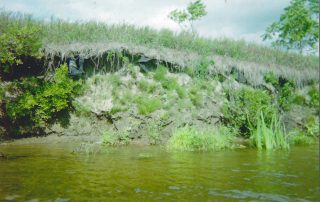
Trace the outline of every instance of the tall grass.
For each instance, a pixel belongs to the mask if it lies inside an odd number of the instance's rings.
[[[169,149],[185,151],[212,151],[225,149],[234,147],[233,146],[234,135],[228,129],[224,127],[207,129],[196,128],[188,126],[178,129],[174,131],[168,143],[168,147]]]
[[[50,22],[36,21],[29,15],[25,15],[18,13],[0,11],[0,32],[11,24],[28,25],[32,24],[40,27],[43,33],[42,40],[44,44],[54,43],[55,44],[65,44],[77,42],[84,43],[98,42],[101,43],[115,42],[132,44],[145,46],[153,48],[161,48],[161,47],[197,53],[204,56],[213,54],[217,55],[226,56],[239,60],[248,61],[266,64],[276,64],[299,68],[318,68],[318,57],[312,56],[304,56],[299,54],[287,52],[270,48],[266,46],[246,42],[242,40],[238,41],[226,38],[218,39],[205,38],[200,36],[195,36],[188,32],[175,33],[167,29],[158,31],[149,27],[136,27],[132,25],[126,24],[109,25],[104,23],[94,22],[68,22],[61,20],[51,20]]]
[[[276,113],[274,114],[270,125],[265,124],[265,119],[262,111],[259,113],[259,117],[257,120],[257,125],[256,129],[253,130],[250,138],[252,145],[253,145],[259,149],[273,150],[274,149],[282,149],[287,150],[290,148],[288,140],[283,127],[282,127],[280,119],[277,117]]]

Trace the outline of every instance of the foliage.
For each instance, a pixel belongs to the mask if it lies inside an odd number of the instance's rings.
[[[172,136],[169,141],[168,146],[170,149],[188,151],[194,151],[199,150],[206,151],[221,150],[223,149],[232,148],[233,144],[234,136],[229,129],[224,127],[208,129],[204,129],[189,127],[191,126],[185,126],[187,127],[180,128],[173,132]]]
[[[103,133],[103,143],[111,146],[128,145],[130,141],[129,134],[126,130],[122,131],[120,131],[108,130]]]
[[[172,11],[171,12],[168,17],[172,20],[176,22],[182,27],[184,28],[189,27],[194,35],[195,33],[194,24],[193,26],[194,21],[199,20],[199,19],[207,14],[206,7],[202,1],[201,0],[197,0],[194,2],[190,2],[187,8],[188,9],[180,10],[177,9]]]
[[[7,103],[7,109],[8,115],[13,123],[21,124],[27,122],[28,125],[32,124],[39,128],[46,127],[57,121],[66,121],[60,119],[62,114],[73,108],[72,107],[72,103],[73,97],[77,92],[79,88],[79,84],[68,77],[68,69],[67,65],[61,65],[56,71],[53,82],[46,81],[33,77],[25,79],[21,82],[17,83],[18,87],[18,90],[22,92],[16,99],[12,101]]]
[[[310,89],[308,93],[308,94],[310,97],[310,99],[309,106],[319,109],[319,105],[320,99],[319,94],[319,90],[315,84],[313,84]]]
[[[256,114],[258,111],[262,111],[264,115],[264,120],[266,124],[270,124],[272,119],[272,115],[275,113],[276,109],[272,101],[272,97],[266,92],[262,90],[257,90],[249,88],[245,88],[232,92],[234,91],[227,92],[229,101],[228,103],[224,105],[224,119],[225,123],[239,130],[242,135],[247,136],[250,134],[252,128],[256,128],[258,122]]]
[[[2,70],[6,73],[12,72],[12,65],[19,65],[23,64],[25,57],[34,57],[38,58],[41,57],[41,53],[39,51],[42,45],[41,42],[41,37],[40,39],[41,33],[39,27],[32,25],[27,24],[27,25],[12,24],[0,33],[0,66],[2,66],[3,70],[0,69],[0,74]]]
[[[282,78],[281,79],[276,76],[275,75],[273,72],[268,72],[264,77],[265,81],[268,83],[272,84],[273,86],[277,91],[277,100],[280,108],[284,110],[284,111],[288,111],[290,110],[293,103],[298,99],[294,92],[295,92],[295,86],[292,82]]]
[[[290,110],[295,98],[294,94],[295,88],[294,90],[294,85],[290,82],[286,82],[280,89],[280,91],[278,97],[279,106],[285,111],[286,111]]]
[[[160,99],[158,98],[150,98],[145,95],[140,95],[135,98],[135,101],[137,105],[138,111],[140,114],[145,115],[149,114],[155,111],[160,108],[162,104]]]
[[[269,39],[273,39],[273,45],[283,47],[289,49],[298,49],[301,53],[304,49],[309,48],[313,50],[317,49],[319,34],[319,12],[318,1],[314,0],[292,0],[289,6],[285,8],[285,12],[281,16],[279,21],[272,24],[267,28],[266,32],[263,37],[264,40]]]
[[[288,141],[285,133],[284,132],[284,128],[281,124],[281,122],[278,118],[275,112],[273,116],[270,124],[266,124],[263,112],[261,111],[256,115],[258,116],[257,121],[256,128],[253,128],[250,138],[251,144],[259,149],[273,150],[274,149],[285,149],[285,150],[289,149],[289,141]]]

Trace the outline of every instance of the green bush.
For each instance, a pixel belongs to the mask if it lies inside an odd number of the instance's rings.
[[[315,84],[313,84],[310,89],[308,93],[308,94],[310,97],[310,99],[309,106],[319,109],[319,101],[320,103],[319,94],[319,90]]]
[[[4,69],[0,69],[0,73],[7,73],[11,72],[14,65],[19,65],[24,63],[24,57],[33,57],[37,58],[41,57],[41,53],[38,51],[41,47],[41,40],[40,38],[41,34],[40,30],[37,26],[28,24],[23,26],[21,25],[13,23],[3,31],[0,36],[0,64]]]
[[[281,107],[284,111],[288,111],[292,108],[291,107],[294,102],[295,98],[294,93],[295,89],[293,83],[290,82],[286,82],[279,90],[278,100],[280,108]]]
[[[227,93],[228,95],[229,102],[225,104],[223,109],[224,113],[224,121],[226,124],[238,129],[242,136],[249,136],[252,128],[256,128],[258,120],[257,119],[257,112],[262,111],[264,115],[264,120],[266,124],[270,124],[272,119],[273,114],[277,111],[276,107],[273,105],[272,98],[266,91],[261,90],[257,90],[249,88],[245,88],[235,91],[231,91]]]
[[[263,112],[259,112],[258,115],[256,127],[252,129],[250,140],[252,145],[260,149],[272,150],[275,149],[285,149],[285,150],[289,149],[289,141],[288,141],[285,133],[284,132],[284,127],[281,125],[281,121],[280,121],[275,113],[270,124],[266,124]]]
[[[8,115],[13,124],[22,125],[33,125],[34,128],[38,128],[49,127],[53,123],[57,121],[65,125],[65,116],[68,111],[72,109],[72,101],[74,96],[80,88],[79,84],[68,77],[68,69],[67,65],[62,65],[56,69],[55,75],[53,81],[49,82],[33,77],[25,79],[21,82],[18,82],[16,90],[20,91],[21,93],[17,98],[7,103],[7,109]]]
[[[168,146],[169,149],[186,151],[212,151],[233,148],[234,136],[229,129],[225,127],[206,129],[195,128],[187,126],[188,127],[180,128],[173,132],[172,137],[169,139]]]

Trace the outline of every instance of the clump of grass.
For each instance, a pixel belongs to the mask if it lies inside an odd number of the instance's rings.
[[[189,97],[194,106],[198,107],[202,106],[203,102],[203,98],[200,92],[200,89],[198,85],[193,85],[189,91]]]
[[[257,119],[257,124],[256,128],[252,131],[250,139],[252,145],[258,148],[259,149],[267,149],[265,150],[282,149],[287,150],[290,148],[288,139],[287,138],[283,128],[280,121],[275,112],[272,119],[270,125],[267,125],[264,117],[263,112],[260,111],[259,116]]]
[[[308,136],[302,133],[301,133],[297,135],[294,135],[291,140],[292,144],[297,145],[310,145],[315,143],[315,138]]]
[[[109,80],[113,87],[119,87],[122,83],[119,75],[115,74],[113,74],[109,76]]]
[[[228,128],[223,127],[208,129],[203,129],[186,126],[187,127],[180,128],[173,132],[172,136],[167,144],[169,149],[185,151],[212,151],[226,149],[233,147],[234,136]]]
[[[141,115],[146,115],[151,113],[155,111],[161,107],[162,103],[160,99],[158,98],[152,97],[150,98],[145,95],[140,95],[135,98],[135,101],[137,105],[138,111]]]
[[[158,66],[154,74],[153,78],[157,81],[161,81],[165,80],[166,76],[168,71],[167,68],[161,65],[159,66]]]
[[[128,145],[130,142],[129,133],[126,131],[120,131],[108,130],[103,133],[103,143],[111,146]]]
[[[149,82],[145,80],[140,80],[138,83],[138,88],[142,91],[146,92],[147,93],[152,93],[156,90],[157,86],[154,82]]]

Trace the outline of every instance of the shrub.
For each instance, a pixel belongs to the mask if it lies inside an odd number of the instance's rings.
[[[319,101],[320,103],[319,94],[319,90],[315,84],[313,84],[310,89],[308,93],[308,94],[310,97],[310,99],[309,106],[319,109]]]
[[[290,110],[295,98],[294,93],[295,90],[294,87],[293,83],[289,82],[286,82],[280,89],[279,91],[278,100],[280,107],[285,111],[286,111]]]
[[[28,24],[23,26],[18,24],[12,23],[5,29],[3,31],[0,36],[0,64],[3,68],[0,69],[0,73],[7,73],[11,72],[14,65],[19,65],[24,63],[24,57],[28,56],[29,57],[33,57],[37,58],[42,56],[39,50],[41,47],[41,41],[40,39],[41,33],[39,28],[33,25]]]
[[[194,151],[199,150],[208,151],[225,149],[233,147],[234,136],[229,129],[224,127],[208,129],[204,129],[189,127],[191,126],[187,126],[183,128],[180,128],[173,132],[172,136],[168,142],[168,146],[170,149],[186,151]]]
[[[136,105],[137,103],[138,112],[143,115],[146,115],[151,113],[155,111],[161,107],[161,100],[157,98],[149,98],[146,96],[141,96],[141,95],[135,98]]]
[[[53,81],[49,82],[33,77],[25,79],[17,84],[18,88],[17,90],[22,92],[15,100],[8,102],[7,107],[8,116],[14,124],[21,125],[33,125],[33,127],[40,129],[44,127],[48,127],[54,122],[58,121],[62,124],[67,124],[65,119],[68,111],[72,109],[72,103],[73,97],[79,89],[79,84],[68,77],[68,69],[67,65],[61,65],[56,71]]]
[[[260,90],[256,90],[249,88],[244,88],[240,90],[235,92],[228,92],[228,96],[229,102],[225,104],[223,109],[224,113],[224,121],[226,124],[238,129],[241,134],[245,136],[249,136],[252,128],[256,128],[258,123],[257,116],[257,112],[262,111],[264,115],[264,120],[266,124],[270,124],[272,119],[273,114],[277,111],[276,107],[273,105],[272,98],[267,92]]]
[[[258,115],[256,127],[252,130],[250,140],[252,145],[260,149],[272,150],[273,149],[289,149],[289,143],[287,139],[286,135],[279,119],[278,119],[276,114],[274,114],[271,123],[267,125],[262,111],[258,114]]]

